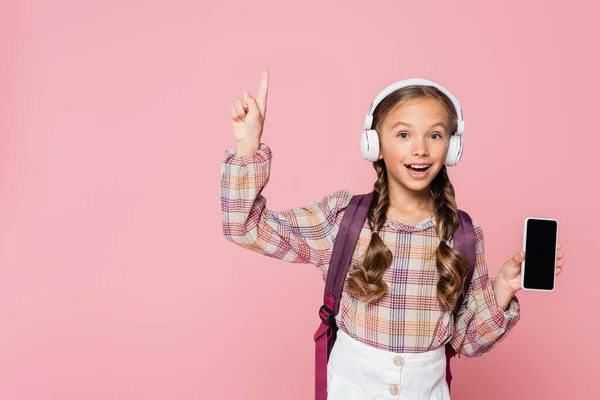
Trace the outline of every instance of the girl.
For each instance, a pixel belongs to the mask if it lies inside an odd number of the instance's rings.
[[[520,266],[525,257],[522,250],[505,262],[496,278],[489,279],[485,262],[483,232],[475,220],[476,258],[472,281],[455,320],[452,311],[462,290],[467,258],[454,249],[452,237],[459,224],[454,190],[445,166],[458,163],[455,150],[447,159],[449,147],[457,145],[458,136],[450,140],[451,135],[462,134],[460,110],[441,87],[434,85],[410,85],[391,92],[372,110],[372,136],[363,135],[363,156],[372,162],[377,174],[373,199],[368,216],[353,254],[336,321],[340,330],[328,362],[328,399],[450,399],[446,378],[445,344],[449,342],[458,353],[470,357],[480,356],[495,347],[514,327],[521,315],[516,293],[520,290]],[[223,233],[227,239],[245,248],[292,263],[310,263],[316,265],[325,280],[331,253],[340,222],[354,191],[338,190],[307,206],[280,211],[268,209],[262,191],[268,182],[272,157],[271,148],[260,140],[266,115],[269,71],[264,70],[256,99],[247,92],[230,108],[237,148],[227,150],[221,168],[221,200],[223,216]],[[557,261],[557,275],[562,272],[562,261]]]

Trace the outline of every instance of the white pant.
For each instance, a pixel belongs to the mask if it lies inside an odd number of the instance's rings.
[[[434,350],[422,353],[398,353],[390,352],[367,345],[351,337],[340,329],[337,333],[337,338],[330,355],[328,363],[328,400],[374,400],[386,399],[409,400],[449,400],[450,396],[446,378],[446,362],[445,347],[441,346]]]

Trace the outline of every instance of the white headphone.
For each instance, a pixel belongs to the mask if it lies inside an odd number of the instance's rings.
[[[379,137],[376,130],[372,129],[373,113],[378,104],[388,95],[394,91],[404,87],[412,85],[433,86],[437,88],[450,98],[457,113],[457,130],[455,134],[450,136],[448,150],[445,165],[449,166],[453,166],[457,165],[461,158],[463,149],[462,139],[462,135],[464,131],[464,121],[461,107],[457,99],[450,92],[440,85],[432,81],[421,78],[411,78],[394,83],[390,85],[378,94],[374,101],[371,104],[364,123],[364,130],[361,136],[360,146],[363,157],[368,161],[374,162],[379,159]]]

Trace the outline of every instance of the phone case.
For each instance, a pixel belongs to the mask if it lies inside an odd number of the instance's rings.
[[[556,219],[535,217],[527,217],[524,221],[523,247],[523,251],[526,251],[527,229],[527,222],[531,219],[552,221],[556,222],[556,227],[557,235],[556,233],[555,254],[554,266],[553,285],[553,289],[540,289],[526,288],[524,284],[525,271],[526,267],[526,261],[524,260],[521,265],[521,286],[523,290],[531,291],[550,292],[554,291],[556,287],[556,257],[558,242],[558,222]]]

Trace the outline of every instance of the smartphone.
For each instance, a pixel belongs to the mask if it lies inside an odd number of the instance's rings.
[[[553,291],[555,287],[556,267],[556,257],[558,241],[558,221],[554,219],[529,217],[524,220],[524,230],[523,249],[525,252],[525,258],[521,266],[521,285],[524,290],[541,291]]]

